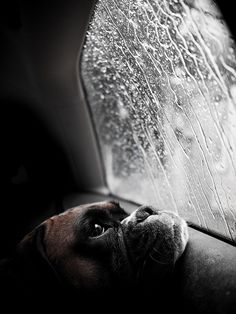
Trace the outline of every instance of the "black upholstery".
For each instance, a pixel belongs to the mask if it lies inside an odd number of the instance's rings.
[[[187,313],[191,308],[191,313],[206,313],[211,314],[235,313],[236,309],[236,247],[195,230],[189,227],[190,235],[190,240],[183,260],[177,268],[177,289],[184,308]]]

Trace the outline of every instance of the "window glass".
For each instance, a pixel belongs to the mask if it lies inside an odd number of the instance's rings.
[[[138,203],[152,204],[160,209],[175,211],[192,223],[228,238],[236,242],[236,62],[235,45],[230,33],[216,5],[209,0],[100,0],[97,4],[88,32],[81,63],[83,81],[98,137],[105,169],[108,187],[113,194]]]

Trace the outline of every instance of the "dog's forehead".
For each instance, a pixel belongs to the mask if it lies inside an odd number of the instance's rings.
[[[104,211],[108,213],[114,218],[124,218],[128,215],[124,210],[124,209],[120,207],[119,203],[115,201],[105,201],[101,202],[97,202],[86,204],[81,205],[74,207],[73,207],[58,215],[56,215],[52,217],[47,221],[45,222],[50,222],[50,227],[58,225],[60,225],[63,220],[63,225],[68,225],[67,227],[71,225],[71,223],[70,223],[84,215],[89,214],[93,215],[95,212]]]
[[[115,201],[103,201],[101,202],[97,202],[86,204],[81,205],[77,207],[75,207],[69,210],[80,214],[86,213],[90,211],[96,210],[100,210],[98,209],[112,213],[125,213],[123,209],[122,207],[121,209],[119,202]]]

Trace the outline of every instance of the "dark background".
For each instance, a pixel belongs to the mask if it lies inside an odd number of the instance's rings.
[[[78,53],[83,43],[84,35],[93,1],[19,1],[11,0],[1,2],[0,9],[0,100],[1,120],[0,127],[1,159],[1,197],[0,240],[0,256],[4,256],[12,251],[15,245],[24,235],[45,218],[64,209],[62,205],[63,197],[70,192],[83,190],[85,185],[81,176],[73,169],[73,149],[80,151],[80,147],[71,148],[70,139],[81,133],[81,123],[76,117],[79,113],[76,108],[80,106],[80,96],[78,92],[76,70]]]

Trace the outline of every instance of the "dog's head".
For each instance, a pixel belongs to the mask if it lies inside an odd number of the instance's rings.
[[[114,201],[82,205],[68,210],[60,215],[54,216],[47,220],[25,237],[19,246],[19,251],[23,250],[33,243],[40,248],[40,251],[48,261],[61,281],[77,289],[94,290],[112,286],[125,281],[132,283],[141,280],[149,270],[147,265],[151,262],[155,272],[163,276],[163,270],[167,271],[172,270],[175,263],[184,251],[188,238],[187,226],[184,220],[172,212],[163,212],[147,206],[142,206],[129,215]],[[36,234],[40,239],[35,241]]]
[[[83,205],[70,209],[63,213],[52,217],[44,222],[24,238],[18,246],[18,253],[24,260],[29,262],[30,268],[34,267],[40,278],[46,278],[41,274],[37,259],[40,255],[44,265],[58,281],[62,285],[70,288],[77,293],[111,291],[115,289],[133,287],[154,277],[158,284],[158,280],[173,270],[175,263],[184,251],[188,238],[187,226],[184,220],[174,213],[159,211],[149,206],[141,206],[129,216],[115,201],[109,201]],[[30,276],[33,282],[33,271]]]

